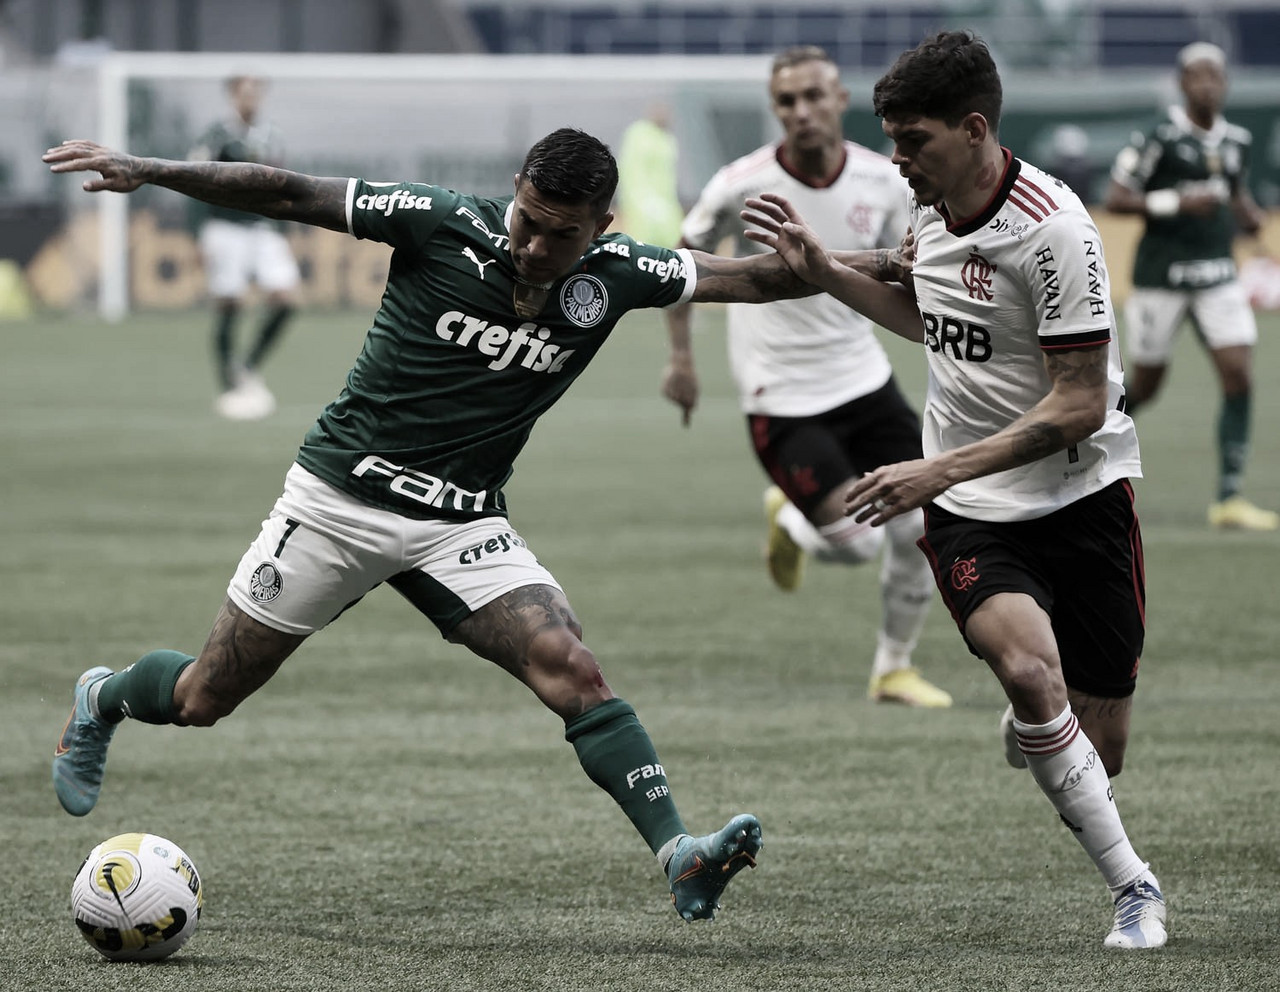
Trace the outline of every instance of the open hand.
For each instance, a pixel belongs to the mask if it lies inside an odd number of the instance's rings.
[[[83,171],[99,172],[100,177],[84,180],[83,189],[90,192],[102,191],[131,192],[149,180],[144,166],[147,160],[115,151],[87,140],[76,139],[67,141],[46,151],[42,157],[43,162],[49,163],[51,173],[65,173]]]
[[[745,200],[746,208],[739,214],[743,220],[754,227],[744,231],[746,238],[770,246],[783,258],[798,277],[814,285],[821,285],[823,279],[833,271],[834,264],[816,233],[809,227],[790,202],[781,195],[767,192]]]

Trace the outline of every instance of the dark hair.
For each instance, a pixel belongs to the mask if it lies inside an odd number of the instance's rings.
[[[918,116],[939,119],[954,128],[968,114],[978,112],[986,119],[992,133],[997,133],[1002,106],[1002,87],[998,71],[986,44],[970,31],[940,32],[926,39],[917,47],[901,54],[891,68],[874,86],[873,109],[880,118],[909,118]]]
[[[528,153],[520,171],[521,179],[529,182],[542,194],[551,199],[570,204],[587,203],[599,217],[608,211],[618,184],[617,164],[609,148],[597,139],[578,129],[560,128],[534,144]]]
[[[771,67],[771,76],[781,70],[814,61],[836,64],[826,50],[816,45],[796,45],[779,52],[773,59]]]

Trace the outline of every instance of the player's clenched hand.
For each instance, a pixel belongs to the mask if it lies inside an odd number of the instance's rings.
[[[894,517],[929,503],[948,487],[948,483],[936,459],[917,459],[883,466],[863,475],[852,485],[845,495],[845,516],[853,516],[857,522],[879,526]]]
[[[907,283],[911,277],[916,255],[916,248],[913,229],[908,228],[900,244],[887,254],[887,276],[889,280],[903,283]]]
[[[65,141],[44,153],[42,160],[50,165],[50,170],[55,173],[86,171],[99,172],[100,178],[87,180],[82,184],[84,189],[91,192],[104,190],[126,193],[136,189],[147,181],[145,166],[147,160],[113,150],[89,141],[77,139]]]
[[[797,276],[809,283],[821,286],[824,279],[832,273],[835,264],[818,237],[784,196],[768,192],[745,200],[746,209],[740,212],[741,218],[754,228],[749,227],[744,233],[747,238],[771,247],[784,259]]]
[[[691,366],[672,360],[664,370],[661,382],[661,390],[664,397],[681,408],[682,414],[682,425],[686,427],[690,425],[691,415],[697,404],[699,395],[699,382],[696,374]]]

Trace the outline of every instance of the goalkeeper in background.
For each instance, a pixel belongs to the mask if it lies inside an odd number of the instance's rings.
[[[659,103],[651,106],[646,116],[634,122],[624,131],[617,160],[619,174],[618,201],[622,222],[630,236],[645,243],[674,248],[679,242],[683,210],[679,201],[677,174],[678,146],[670,128],[670,107]]]
[[[275,400],[258,371],[263,361],[277,343],[292,312],[300,276],[298,266],[278,223],[241,210],[196,202],[191,213],[198,226],[198,242],[205,269],[208,291],[215,303],[213,345],[219,393],[214,405],[217,412],[228,419],[248,420],[264,418],[275,410]],[[187,156],[191,161],[250,162],[279,167],[283,156],[278,129],[259,115],[265,85],[262,79],[241,75],[227,79],[226,88],[234,113],[210,126]],[[255,340],[241,359],[236,358],[235,337],[236,325],[251,281],[266,294],[267,307]]]

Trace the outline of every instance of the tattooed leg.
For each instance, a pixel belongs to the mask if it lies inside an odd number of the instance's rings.
[[[550,585],[530,585],[515,590],[486,605],[459,624],[450,634],[450,639],[503,668],[531,688],[548,708],[567,720],[604,701],[613,698],[592,652],[581,643],[582,629],[563,593]]]
[[[1085,733],[1097,748],[1109,777],[1115,778],[1122,769],[1129,731],[1132,702],[1132,696],[1121,698],[1100,697],[1069,689],[1068,694],[1071,707]]]
[[[284,661],[305,639],[305,635],[288,634],[273,629],[254,619],[228,600],[221,609],[210,634],[196,661],[182,672],[174,691],[174,709],[177,722],[188,725],[208,726],[230,713],[245,699],[268,681]]]

